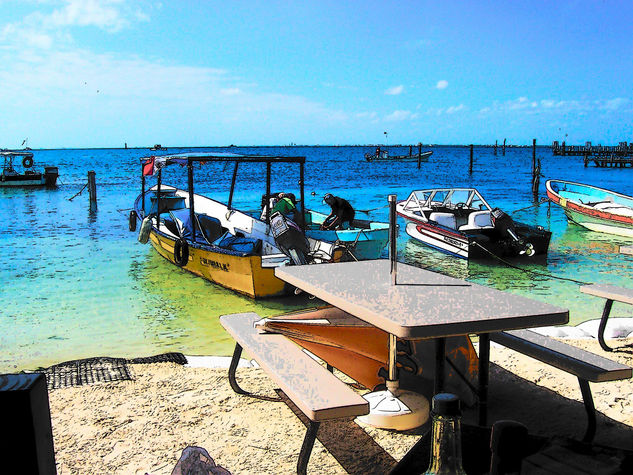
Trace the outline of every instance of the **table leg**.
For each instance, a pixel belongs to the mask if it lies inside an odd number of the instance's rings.
[[[603,350],[608,351],[612,351],[614,350],[605,344],[604,337],[604,333],[606,326],[607,321],[613,304],[613,300],[607,299],[604,307],[603,312],[599,326],[598,333],[598,337],[599,343]]]
[[[488,333],[479,334],[479,418],[479,426],[487,426],[487,417],[489,373],[490,340]]]
[[[442,337],[435,340],[435,359],[436,357],[435,368],[434,395],[442,392],[444,387],[445,371],[445,356],[446,339]]]

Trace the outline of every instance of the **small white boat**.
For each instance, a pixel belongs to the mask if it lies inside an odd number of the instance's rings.
[[[43,173],[33,168],[33,153],[28,151],[16,150],[0,150],[0,155],[3,160],[2,173],[0,176],[0,187],[34,187],[38,186],[55,187],[58,176],[58,168],[49,166],[45,167]],[[14,159],[21,159],[21,163],[23,170],[20,174],[14,164]]]
[[[426,162],[433,153],[433,151],[429,151],[421,152],[416,154],[402,155],[390,155],[388,150],[378,150],[374,153],[365,153],[365,159],[370,162],[375,161],[422,161]]]
[[[492,208],[475,188],[436,188],[432,189],[413,191],[407,199],[396,204],[396,212],[408,221],[405,232],[415,239],[429,246],[451,255],[465,259],[488,259],[496,257],[527,257],[547,254],[551,233],[540,226],[533,226],[513,221],[511,217],[498,208]]]
[[[547,180],[546,185],[546,191],[549,199],[563,208],[568,220],[594,231],[629,237],[633,237],[633,197],[593,186],[572,182],[556,180]]]

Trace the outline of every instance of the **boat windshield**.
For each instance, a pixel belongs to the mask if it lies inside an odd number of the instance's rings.
[[[469,189],[465,188],[455,189],[450,189],[438,189],[420,190],[412,192],[404,206],[404,210],[412,210],[431,209],[439,207],[450,208],[454,208],[459,204],[464,204],[467,208],[481,210],[490,210],[491,208],[476,189]]]

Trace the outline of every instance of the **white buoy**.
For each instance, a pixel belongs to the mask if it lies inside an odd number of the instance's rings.
[[[143,219],[139,232],[138,239],[139,243],[145,244],[148,242],[150,233],[152,226],[152,218],[150,214]]]

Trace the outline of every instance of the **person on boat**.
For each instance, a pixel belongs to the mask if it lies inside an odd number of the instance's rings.
[[[355,211],[348,201],[342,198],[334,196],[328,192],[324,197],[324,202],[330,206],[332,211],[326,218],[320,228],[324,230],[345,229],[350,228],[355,216]]]
[[[297,209],[295,204],[294,195],[290,193],[282,193],[284,192],[278,194],[277,199],[271,210],[271,215],[276,212],[278,212],[283,215],[296,222]]]

